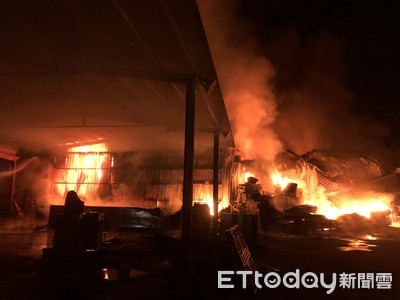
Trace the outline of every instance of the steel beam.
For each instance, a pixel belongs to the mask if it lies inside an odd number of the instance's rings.
[[[213,208],[214,212],[213,223],[213,227],[214,231],[217,227],[218,223],[218,212],[219,190],[219,136],[220,132],[218,128],[217,127],[214,131],[214,145],[213,166]]]
[[[196,87],[194,81],[188,81],[186,85],[186,103],[185,126],[184,156],[183,193],[182,215],[181,230],[182,253],[185,258],[189,257],[191,245],[192,214],[193,192],[194,152],[195,119],[195,105]]]

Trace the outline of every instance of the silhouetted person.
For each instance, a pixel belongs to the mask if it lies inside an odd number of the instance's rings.
[[[84,202],[80,200],[76,192],[74,191],[69,191],[67,194],[64,205],[64,214],[60,215],[55,227],[54,246],[54,251],[56,255],[61,256],[75,255],[79,254],[82,250],[82,243],[80,225],[80,217],[84,210]]]
[[[82,214],[84,210],[84,202],[80,200],[76,192],[72,190],[67,193],[67,194],[64,205],[64,215],[68,218],[69,218],[77,220],[79,219],[80,214]]]

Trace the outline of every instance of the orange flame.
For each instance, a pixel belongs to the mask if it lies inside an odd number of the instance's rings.
[[[255,177],[255,174],[252,172],[248,171],[247,172],[245,168],[242,169],[242,174],[240,180],[239,178],[240,183],[244,183],[247,182],[248,178],[251,177]]]
[[[214,216],[214,208],[213,199],[205,199],[203,200],[195,200],[194,203],[205,204],[207,204],[209,208],[210,214],[212,216]]]
[[[211,184],[195,184],[194,187],[194,192],[193,199],[196,199],[192,202],[202,204],[207,204],[209,208],[211,217],[212,216],[214,216],[214,212],[213,191],[213,185]],[[229,203],[228,198],[223,195],[219,195],[218,212],[225,208],[229,206]]]
[[[89,197],[97,197],[98,190],[103,176],[103,165],[106,159],[109,156],[107,144],[102,143],[97,144],[68,148],[68,154],[65,160],[65,166],[61,173],[57,174],[55,179],[58,195],[63,196],[68,190],[75,190],[82,198]]]
[[[301,204],[305,204],[312,205],[317,207],[317,213],[325,216],[329,219],[336,219],[342,215],[356,213],[367,218],[370,218],[373,212],[378,212],[389,211],[390,209],[391,196],[383,193],[365,192],[350,196],[346,195],[336,196],[335,203],[328,198],[323,187],[321,186],[316,186],[312,188],[307,185],[306,181],[299,178],[290,178],[281,174],[276,169],[271,175],[271,179],[273,184],[283,190],[290,183],[296,183],[302,191],[302,195]]]
[[[299,187],[300,181],[298,180],[288,178],[290,177],[284,176],[276,170],[271,174],[271,176],[272,182],[274,186],[277,186],[281,188],[282,190],[286,188],[289,183],[297,183]]]

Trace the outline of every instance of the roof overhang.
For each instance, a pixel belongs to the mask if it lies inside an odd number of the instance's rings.
[[[0,125],[0,142],[26,148],[53,147],[77,141],[105,139],[112,144],[133,147],[132,143],[147,136],[158,142],[158,135],[173,139],[172,145],[183,145],[186,85],[190,81],[202,82],[218,80],[198,10],[195,1],[160,0],[136,1],[121,0],[109,1],[39,1],[30,0],[22,2],[3,1],[0,16],[4,33],[0,55],[0,94],[2,98]],[[212,132],[215,127],[219,128],[226,146],[234,147],[230,124],[218,84],[210,95],[198,83],[196,101],[196,132],[201,136]],[[167,145],[161,141],[159,148],[169,150]],[[154,135],[142,135],[152,131]]]

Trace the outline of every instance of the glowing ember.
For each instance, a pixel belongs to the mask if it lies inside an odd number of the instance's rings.
[[[301,190],[301,197],[299,204],[306,204],[315,206],[318,208],[317,213],[325,216],[329,219],[336,219],[342,215],[355,213],[370,219],[373,212],[384,212],[390,210],[391,196],[383,193],[366,192],[353,194],[343,194],[328,198],[323,187],[315,184],[313,185],[309,184],[304,180],[300,178],[290,178],[281,174],[275,170],[271,175],[271,180],[274,185],[282,190],[284,190],[289,183],[296,183]]]

